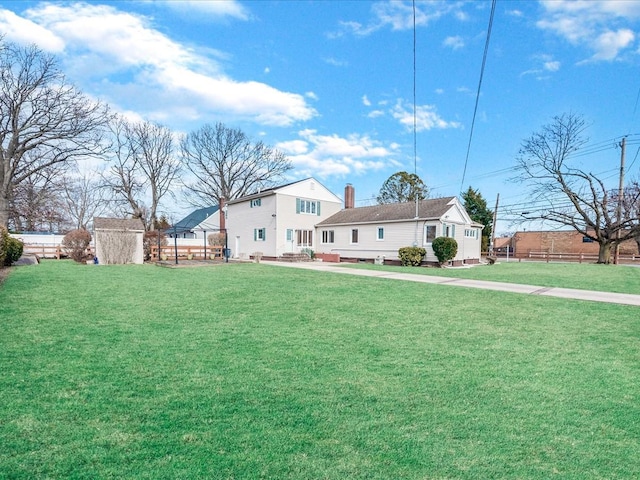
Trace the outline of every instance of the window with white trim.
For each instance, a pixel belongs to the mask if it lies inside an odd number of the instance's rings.
[[[436,238],[437,234],[437,226],[435,225],[426,225],[424,228],[424,244],[430,244]]]
[[[259,197],[258,199],[254,199],[250,201],[250,207],[252,208],[256,207],[260,207],[261,205],[261,200]]]
[[[465,237],[468,238],[478,238],[478,230],[476,229],[465,229]]]
[[[266,228],[261,228],[259,229],[254,229],[254,241],[266,241]]]
[[[313,230],[297,230],[297,246],[302,247],[313,247]]]
[[[443,224],[442,227],[442,236],[444,237],[448,237],[455,238],[455,225],[453,224]]]
[[[377,235],[376,239],[379,241],[384,240],[384,228],[382,227],[378,227],[377,230]]]
[[[322,230],[321,234],[322,236],[322,242],[323,244],[334,243],[335,239],[335,234],[334,230]]]
[[[315,201],[297,198],[296,201],[296,214],[303,214],[320,215],[320,201]]]
[[[357,244],[358,242],[358,229],[352,229],[351,232],[351,244]]]

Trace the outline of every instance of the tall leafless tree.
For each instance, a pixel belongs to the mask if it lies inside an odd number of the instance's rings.
[[[611,249],[617,243],[633,238],[640,229],[630,218],[624,218],[619,223],[616,217],[617,195],[613,195],[602,180],[593,174],[572,166],[571,156],[588,142],[585,136],[586,122],[582,116],[572,113],[555,116],[552,122],[523,142],[516,161],[516,167],[519,173],[517,179],[532,187],[532,199],[538,206],[535,212],[526,212],[529,220],[535,219],[548,221],[564,226],[570,227],[599,244],[599,252],[598,263],[610,263]]]
[[[218,203],[221,197],[230,200],[252,193],[258,189],[271,187],[283,179],[285,174],[292,168],[291,163],[284,154],[260,142],[254,144],[242,130],[229,128],[221,123],[213,125],[207,124],[183,137],[180,145],[182,162],[192,177],[192,181],[186,183],[186,198],[193,206],[202,207]]]
[[[88,98],[67,82],[54,57],[44,53],[35,46],[25,47],[6,42],[0,38],[0,226],[8,223],[11,193],[24,181],[35,174],[57,165],[72,162],[79,158],[102,155],[104,149],[103,134],[108,118],[108,107]]]
[[[624,190],[624,194],[622,202],[622,206],[624,218],[629,219],[630,223],[628,228],[632,228],[634,226],[640,226],[640,182],[636,181],[632,181]],[[640,253],[640,228],[635,228],[636,232],[633,237],[637,245],[639,255]]]
[[[16,185],[11,192],[8,225],[16,231],[65,231],[68,223],[63,206],[62,199],[63,186],[60,180],[63,174],[63,165],[55,165],[45,169],[37,171]]]
[[[165,195],[172,194],[171,189],[179,178],[180,166],[174,155],[173,133],[169,128],[146,121],[138,122],[131,122],[119,117],[112,123],[113,141],[113,152],[112,165],[105,177],[106,183],[116,195],[116,202],[135,218],[141,218],[148,230],[153,230],[157,219],[157,212],[160,202]]]
[[[63,202],[67,217],[75,229],[88,229],[88,225],[94,217],[103,215],[107,208],[107,203],[105,199],[105,190],[102,186],[97,173],[95,175],[87,174],[79,176],[68,176],[63,179]]]

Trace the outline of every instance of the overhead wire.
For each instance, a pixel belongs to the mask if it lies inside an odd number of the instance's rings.
[[[463,173],[461,182],[460,191],[463,191],[467,167],[469,158],[477,112],[483,79],[490,40],[496,4],[496,0],[492,0],[492,4],[487,32],[479,80],[477,89],[474,109],[467,148],[464,165]]]

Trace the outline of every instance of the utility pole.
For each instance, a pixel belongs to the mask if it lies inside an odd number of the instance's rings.
[[[490,241],[489,250],[489,255],[493,255],[494,251],[495,237],[495,229],[497,218],[497,214],[499,202],[499,192],[497,195],[495,207],[493,215],[493,219],[492,224]]]
[[[619,253],[621,229],[622,217],[622,206],[624,199],[624,171],[625,159],[626,141],[626,137],[623,137],[620,144],[621,148],[621,159],[619,181],[617,215],[617,222],[616,243],[614,254],[614,264],[619,264]]]

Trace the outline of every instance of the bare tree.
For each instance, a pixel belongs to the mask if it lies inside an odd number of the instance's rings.
[[[74,87],[67,83],[54,58],[44,53],[35,46],[23,47],[0,40],[0,225],[8,225],[10,198],[18,185],[35,174],[57,165],[72,162],[79,158],[100,155],[103,151],[103,129],[108,119],[108,109],[100,103],[90,100]]]
[[[629,228],[640,225],[640,184],[638,181],[634,181],[624,189],[624,197],[622,201],[623,216],[630,220]],[[636,232],[633,237],[637,245],[639,255],[640,253],[640,228],[636,228]]]
[[[86,175],[79,176],[68,176],[63,179],[63,204],[67,217],[75,229],[87,229],[89,223],[94,217],[103,215],[106,210],[105,191],[102,187],[101,182],[97,180],[97,175]]]
[[[529,220],[534,219],[544,220],[570,227],[599,244],[599,252],[598,263],[610,263],[611,248],[617,243],[633,238],[640,231],[640,226],[633,224],[633,219],[623,218],[619,224],[616,217],[617,196],[612,194],[601,179],[592,174],[572,166],[570,156],[586,144],[587,140],[584,136],[586,124],[582,116],[571,113],[554,117],[553,122],[543,127],[540,132],[534,134],[523,143],[516,161],[516,167],[519,172],[518,180],[532,186],[532,200],[543,206],[535,212],[526,212]]]
[[[218,203],[221,197],[230,200],[252,193],[260,188],[268,188],[274,186],[292,167],[291,163],[284,154],[267,146],[260,142],[254,144],[241,130],[228,128],[220,122],[215,125],[208,124],[182,138],[180,146],[183,164],[193,177],[193,181],[184,185],[187,187],[186,198],[193,206],[202,207]]]
[[[106,183],[116,195],[116,202],[127,209],[131,217],[142,219],[147,230],[153,230],[157,220],[157,210],[160,202],[164,196],[171,193],[171,188],[179,177],[180,165],[174,156],[173,133],[166,127],[145,121],[134,123],[118,117],[111,126],[114,138],[112,165],[106,177]],[[148,207],[145,200],[149,200]]]
[[[60,179],[63,173],[63,165],[55,165],[45,169],[37,171],[22,181],[13,188],[10,197],[10,202],[8,225],[16,231],[61,231],[66,229],[67,220],[62,207],[62,186]],[[29,152],[25,155],[29,157]]]

